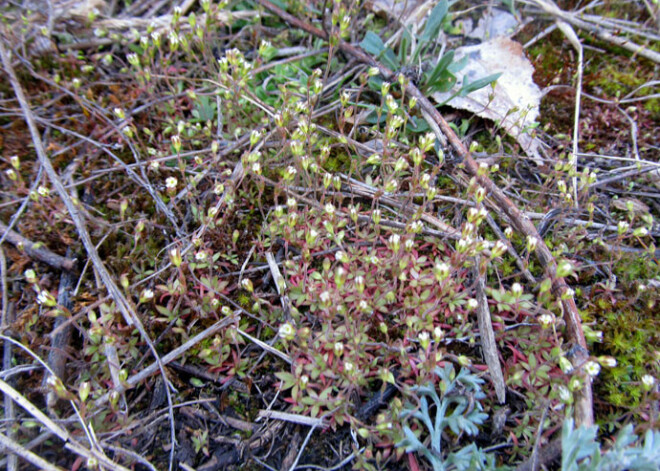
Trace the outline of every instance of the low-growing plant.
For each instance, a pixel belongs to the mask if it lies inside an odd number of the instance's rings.
[[[656,471],[660,462],[660,430],[648,430],[644,436],[643,442],[639,442],[637,437],[633,432],[633,424],[628,424],[618,433],[611,448],[603,453],[600,443],[596,441],[597,427],[583,427],[575,428],[573,418],[566,418],[562,430],[562,471],[621,471],[626,470],[649,471]]]
[[[448,363],[442,368],[437,366],[434,371],[439,383],[431,382],[425,385],[412,387],[411,392],[418,398],[419,404],[409,404],[404,407],[401,417],[404,421],[403,432],[405,436],[396,446],[405,448],[406,452],[418,452],[432,465],[434,471],[443,471],[451,469],[464,470],[480,470],[495,469],[494,457],[485,453],[473,443],[454,451],[447,450],[445,434],[451,431],[454,436],[459,437],[464,434],[468,436],[476,436],[488,415],[484,413],[481,402],[486,396],[481,390],[483,380],[466,369],[462,369],[456,374],[452,365]],[[424,427],[419,428],[410,424],[412,418]]]

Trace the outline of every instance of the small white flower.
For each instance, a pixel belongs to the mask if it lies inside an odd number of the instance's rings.
[[[195,259],[198,261],[202,262],[206,260],[207,258],[207,253],[203,251],[200,251],[195,254]]]
[[[216,308],[219,306],[220,302],[217,298],[215,298],[210,301],[211,307]]]
[[[319,297],[322,303],[327,304],[330,302],[330,297],[331,299],[330,293],[327,291],[325,291],[321,293]]]
[[[331,216],[334,215],[336,210],[335,209],[334,205],[330,203],[327,203],[324,208],[326,213]]]
[[[478,306],[478,302],[476,299],[472,298],[470,299],[469,299],[467,303],[467,307],[471,310],[473,310],[477,308]]]
[[[295,335],[295,331],[293,327],[289,322],[282,324],[279,328],[278,332],[280,336],[281,337],[287,340],[291,340],[293,339]]]
[[[600,366],[597,362],[591,361],[589,361],[585,363],[584,368],[585,371],[589,376],[594,377],[598,375],[600,371],[601,367]]]
[[[335,253],[335,259],[340,262],[344,263],[348,263],[349,260],[347,254],[343,251],[340,250]]]
[[[436,263],[433,270],[437,280],[442,281],[448,277],[449,275],[450,270],[450,266],[446,263],[442,262],[443,263]]]
[[[350,362],[345,362],[344,365],[344,370],[348,373],[349,373],[354,369],[354,365]]]
[[[147,289],[143,290],[140,296],[140,298],[143,302],[146,301],[152,300],[154,296],[154,292],[150,289]]]
[[[644,387],[647,391],[651,389],[654,385],[656,381],[655,377],[649,374],[646,374],[642,376],[641,381]]]
[[[344,349],[344,345],[340,342],[336,342],[333,348],[335,355],[339,356],[343,353]]]
[[[167,188],[171,190],[176,189],[178,182],[177,178],[175,177],[168,177],[165,183]]]
[[[45,197],[49,196],[50,192],[49,188],[45,186],[42,185],[38,187],[37,191],[40,196]]]
[[[553,323],[553,316],[549,314],[544,314],[540,316],[539,316],[538,320],[543,329],[550,327]]]
[[[516,297],[520,297],[522,294],[523,290],[522,286],[518,283],[514,283],[512,286],[512,294]]]

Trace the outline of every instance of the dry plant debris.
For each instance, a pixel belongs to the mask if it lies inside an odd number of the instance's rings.
[[[117,2],[96,1],[0,4],[0,261],[3,421],[0,427],[1,466],[11,469],[309,469],[553,469],[584,469],[598,462],[642,469],[660,457],[658,295],[659,182],[658,10],[654,2],[491,2],[484,6],[466,2],[251,1]],[[507,73],[506,97],[500,69],[474,67],[476,43],[510,45],[542,91],[524,111],[512,106],[515,74]]]

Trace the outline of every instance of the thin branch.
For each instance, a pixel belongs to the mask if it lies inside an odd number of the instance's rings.
[[[75,265],[76,261],[56,254],[41,246],[41,243],[35,243],[22,236],[14,231],[9,229],[4,223],[0,222],[0,234],[2,234],[3,239],[10,243],[19,249],[24,251],[30,257],[45,263],[54,268],[62,270],[71,270]]]
[[[60,438],[64,443],[64,447],[84,458],[95,458],[100,465],[109,467],[110,469],[124,471],[129,471],[128,469],[112,461],[99,450],[88,449],[74,439],[68,432],[53,421],[44,414],[21,394],[5,382],[0,379],[0,390],[11,398],[37,420],[45,427]]]
[[[483,354],[493,383],[499,404],[504,404],[506,400],[506,387],[497,348],[492,322],[491,316],[485,291],[486,288],[485,275],[480,272],[480,257],[475,257],[474,275],[476,279],[476,299],[478,303],[477,312],[479,331],[481,335],[481,342]]]
[[[30,463],[43,470],[50,471],[64,471],[63,469],[50,463],[34,453],[26,449],[8,437],[0,433],[0,446],[6,449],[6,451],[11,452],[14,461],[18,455]],[[11,464],[11,460],[8,465]],[[7,469],[11,469],[9,466]]]

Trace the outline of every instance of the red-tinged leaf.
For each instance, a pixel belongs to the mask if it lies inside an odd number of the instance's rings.
[[[82,457],[78,457],[74,462],[71,467],[71,471],[78,471],[81,467],[83,463],[83,459]]]
[[[419,465],[414,454],[412,453],[408,453],[407,456],[408,456],[408,460],[411,471],[419,471]]]

